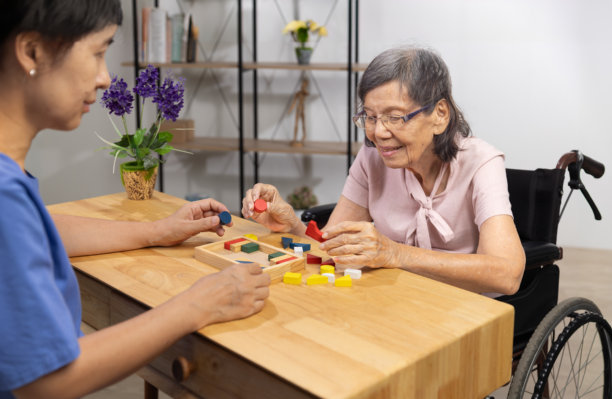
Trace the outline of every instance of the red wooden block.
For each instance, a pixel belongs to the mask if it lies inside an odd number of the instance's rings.
[[[233,240],[227,241],[224,244],[224,248],[228,250],[230,250],[230,245],[236,243],[243,241],[246,241],[246,239],[242,238],[238,238]]]
[[[295,257],[289,257],[291,258],[284,259],[276,262],[277,265],[288,261],[294,260],[297,258]]]
[[[254,211],[258,213],[262,213],[267,210],[267,205],[266,201],[260,198],[260,199],[255,200],[254,205]]]
[[[307,264],[321,264],[322,258],[318,256],[310,254],[307,254]]]
[[[310,237],[320,242],[322,242],[326,241],[326,240],[322,238],[322,233],[317,226],[316,221],[312,220],[308,223],[307,228],[305,234]]]
[[[330,265],[335,266],[335,262],[334,262],[333,258],[329,258],[329,259],[321,263],[321,265]]]

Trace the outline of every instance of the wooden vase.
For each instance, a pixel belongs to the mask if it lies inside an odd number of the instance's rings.
[[[158,171],[158,167],[156,166],[147,170],[143,169],[136,161],[123,163],[120,167],[122,183],[125,189],[128,199],[133,200],[144,200],[149,199],[152,197]]]

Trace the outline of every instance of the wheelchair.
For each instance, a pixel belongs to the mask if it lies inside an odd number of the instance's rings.
[[[526,267],[518,293],[495,298],[514,306],[515,310],[513,353],[513,373],[508,389],[508,399],[531,398],[597,398],[612,399],[612,329],[600,310],[592,301],[581,297],[570,298],[558,303],[559,277],[559,267],[553,263],[563,258],[562,248],[556,245],[558,224],[573,191],[578,190],[582,193],[592,209],[596,220],[601,220],[601,215],[580,177],[581,169],[598,179],[605,173],[604,165],[584,155],[576,149],[563,155],[554,169],[540,169],[532,170],[506,169],[510,199],[515,222],[526,256]],[[320,229],[326,224],[335,204],[327,204],[310,208],[301,215],[302,222],[315,221]],[[563,188],[566,169],[569,174],[568,184],[570,191],[562,207]]]

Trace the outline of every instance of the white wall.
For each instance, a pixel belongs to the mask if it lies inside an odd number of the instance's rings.
[[[563,153],[576,148],[610,166],[612,141],[608,123],[609,94],[612,84],[612,26],[609,22],[612,3],[602,0],[510,0],[360,1],[360,60],[366,62],[384,49],[398,44],[415,43],[435,48],[444,56],[453,77],[455,98],[466,114],[475,134],[506,152],[507,167],[522,168],[553,167]],[[101,107],[95,107],[75,132],[43,132],[35,141],[27,163],[30,170],[40,178],[41,188],[47,204],[121,191],[118,175],[111,175],[111,157],[95,150],[102,145],[92,132],[111,137],[110,123]],[[224,202],[234,211],[238,209],[237,154],[202,153],[193,155],[171,154],[166,165],[166,192],[179,196],[197,193],[212,196]],[[197,136],[236,136],[236,71],[175,70],[188,79],[186,116],[196,120]],[[285,196],[303,181],[313,186],[321,202],[335,202],[341,190],[346,170],[346,158],[330,156],[310,157],[268,154],[263,156],[260,179],[277,185]],[[608,174],[598,181],[585,174],[583,180],[605,219],[597,223],[583,198],[577,192],[573,195],[559,228],[560,245],[612,249],[612,190]],[[321,92],[312,84],[307,109],[308,138],[316,140],[340,140],[346,133],[346,74],[334,72],[313,73]],[[260,137],[291,138],[293,134],[293,116],[283,114],[300,74],[284,71],[260,71]],[[215,48],[215,60],[236,60],[236,2],[228,0],[183,3],[185,8],[193,7],[198,19],[201,43],[207,54]],[[279,34],[285,23],[294,16],[293,1],[259,0],[258,52],[260,61],[293,60],[292,45],[289,38]],[[312,62],[343,61],[346,57],[346,0],[340,0],[327,23],[329,35],[318,43]],[[122,61],[131,59],[131,2],[124,0],[125,21],[108,55],[109,70],[132,81],[132,68],[119,66]],[[301,0],[298,15],[324,23],[334,3],[327,0]],[[250,9],[245,5],[246,50],[251,48],[249,31]],[[245,74],[248,94],[251,86],[250,74]],[[246,125],[252,120],[247,106]],[[221,92],[230,105],[223,106]],[[323,100],[329,107],[329,114],[323,106]]]

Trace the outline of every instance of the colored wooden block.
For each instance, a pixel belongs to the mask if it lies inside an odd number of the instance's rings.
[[[347,275],[336,279],[335,280],[334,285],[337,287],[351,287],[352,285],[351,275]]]
[[[322,238],[322,233],[319,229],[315,221],[313,220],[312,220],[308,223],[307,228],[305,234],[310,237],[320,242],[322,242],[326,241],[326,240]]]
[[[289,237],[282,237],[281,239],[283,248],[288,248],[293,241],[293,239]]]
[[[304,269],[306,259],[293,256],[292,252],[279,248],[276,246],[259,241],[254,243],[259,245],[259,250],[251,253],[231,253],[225,247],[228,242],[220,241],[198,246],[194,250],[194,256],[197,260],[207,264],[218,269],[223,269],[239,263],[238,259],[241,261],[249,260],[262,266],[263,272],[270,275],[272,283],[282,281],[284,272],[299,272]],[[267,259],[268,254],[280,252],[285,255],[289,255],[288,260],[280,264],[270,265]],[[229,242],[236,241],[242,241],[242,244],[253,241],[243,237],[229,240]]]
[[[344,276],[350,275],[352,279],[360,279],[362,274],[362,271],[358,269],[354,269],[348,268],[344,270]]]
[[[267,208],[267,204],[265,200],[261,199],[257,199],[254,203],[254,211],[258,213],[263,213]]]
[[[236,262],[241,263],[254,263],[253,261],[246,259],[236,259]]]
[[[291,261],[297,259],[299,259],[294,256],[290,255],[283,255],[285,256],[281,256],[273,258],[270,260],[270,264],[273,265],[278,265],[285,262]]]
[[[278,251],[270,254],[268,254],[268,261],[269,261],[273,258],[286,255],[286,254],[287,253]]]
[[[310,254],[307,254],[306,260],[307,264],[320,264],[322,260],[322,258],[318,256]]]
[[[295,247],[294,248],[294,252],[296,256],[303,256],[303,248],[301,246],[297,246]]]
[[[329,283],[328,277],[317,274],[312,274],[314,275],[310,275],[307,279],[307,285],[314,285],[325,284]]]
[[[330,265],[335,266],[335,262],[334,262],[333,258],[330,258],[320,264],[323,265]]]
[[[306,243],[299,243],[293,242],[289,244],[289,246],[291,249],[295,249],[295,247],[302,247],[303,251],[305,252],[310,250],[311,249],[311,245]]]
[[[228,250],[231,250],[230,246],[235,243],[244,242],[242,241],[247,241],[246,239],[241,237],[236,239],[224,242],[224,248]]]
[[[245,237],[252,240],[257,241],[258,241],[258,237],[256,235],[252,234],[245,234],[244,237]]]
[[[224,211],[218,215],[220,219],[220,223],[223,225],[227,225],[227,224],[231,223],[232,219],[230,212]]]
[[[287,284],[301,285],[301,277],[302,277],[301,273],[287,272],[283,275],[283,282]]]
[[[327,277],[329,283],[334,283],[335,281],[335,274],[331,273],[323,273],[320,275]]]
[[[330,265],[321,265],[320,269],[320,273],[322,274],[325,273],[329,273],[334,274],[335,272],[335,267]]]
[[[245,252],[246,253],[251,253],[256,251],[259,250],[259,246],[257,243],[253,242],[248,242],[250,243],[243,244],[241,247],[241,251]]]

